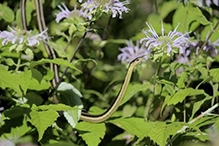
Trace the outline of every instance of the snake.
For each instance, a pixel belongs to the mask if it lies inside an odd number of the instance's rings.
[[[143,56],[137,57],[129,63],[129,64],[125,78],[125,79],[119,92],[115,99],[111,105],[106,111],[101,114],[96,115],[90,114],[86,112],[82,111],[80,116],[80,120],[86,121],[88,122],[97,123],[102,122],[108,119],[118,108],[125,95],[127,88],[131,78],[134,67],[140,62],[141,62],[144,56],[145,55],[141,55]],[[35,2],[39,31],[42,32],[46,29],[47,29],[45,23],[43,8],[43,5],[41,0],[34,0]],[[26,1],[28,0],[21,0],[20,4],[21,18],[22,26],[23,30],[27,30],[26,19]],[[56,86],[59,81],[58,70],[58,66],[54,64],[50,64],[50,68],[54,73],[54,78],[52,82],[54,88]],[[55,53],[52,47],[51,48],[48,44],[44,43],[46,50],[48,54],[49,58],[53,59],[57,58]],[[50,41],[49,38],[47,31],[45,31],[45,33],[48,42]]]

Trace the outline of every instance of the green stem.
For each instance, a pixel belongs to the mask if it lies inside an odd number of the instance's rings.
[[[183,104],[184,110],[183,115],[184,113],[183,121],[186,122],[186,99],[185,97]]]
[[[16,67],[15,71],[17,72],[19,70],[21,62],[21,58],[22,54],[23,53],[19,52],[19,55]]]
[[[161,63],[161,59],[163,58],[160,58],[158,64],[158,65],[155,72],[153,84],[153,97],[149,97],[149,98],[146,105],[145,112],[145,116],[144,116],[146,119],[147,121],[149,119],[149,115],[151,107],[152,104],[155,98],[156,79],[158,75],[160,69]]]
[[[202,113],[198,116],[189,122],[188,123],[188,124],[192,124],[193,123],[199,119],[205,116],[206,115],[210,114],[213,110],[219,106],[219,104],[216,104],[204,112]],[[187,127],[188,129],[188,126],[184,126],[176,133],[184,132]]]
[[[200,49],[200,51],[202,51],[204,47],[207,43],[210,38],[216,29],[219,24],[219,18],[217,23],[212,30],[207,38],[203,44]],[[198,53],[201,54],[201,53],[202,52]]]

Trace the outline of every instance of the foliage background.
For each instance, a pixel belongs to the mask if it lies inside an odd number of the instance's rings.
[[[130,12],[123,15],[123,19],[116,18],[111,19],[109,15],[102,15],[91,27],[98,36],[96,40],[85,39],[80,48],[73,63],[73,67],[69,69],[64,78],[65,82],[71,85],[71,96],[66,96],[65,91],[59,90],[55,93],[61,94],[59,104],[54,105],[54,99],[48,95],[51,90],[50,80],[54,75],[41,59],[48,57],[44,48],[43,44],[33,49],[34,55],[34,60],[21,60],[25,65],[21,67],[19,73],[14,72],[18,58],[18,53],[8,51],[8,47],[1,46],[0,53],[1,70],[0,75],[0,107],[4,107],[0,124],[0,145],[7,142],[18,145],[44,145],[48,146],[69,145],[87,145],[91,146],[102,145],[211,145],[217,145],[218,135],[218,79],[218,56],[211,57],[208,52],[197,55],[193,53],[190,58],[192,65],[173,62],[177,56],[162,58],[162,64],[157,77],[153,77],[160,63],[149,61],[136,67],[131,80],[125,99],[127,100],[110,119],[102,123],[95,124],[83,121],[77,122],[70,122],[68,118],[77,117],[77,108],[72,107],[71,103],[65,103],[64,98],[77,100],[82,95],[75,93],[76,89],[83,95],[82,102],[86,111],[97,114],[108,108],[118,93],[124,79],[128,65],[118,61],[119,48],[124,47],[126,40],[139,40],[144,37],[142,30],[147,29],[145,22],[151,23],[157,32],[161,35],[161,20],[163,20],[166,33],[174,29],[178,23],[181,23],[177,31],[190,33],[195,39],[193,31],[197,33],[197,38],[202,45],[206,36],[218,22],[219,16],[219,7],[213,4],[209,7],[198,7],[193,0],[189,7],[173,0],[165,1],[134,0],[126,7],[130,8]],[[55,0],[44,0],[43,4],[45,18],[49,34],[53,43],[58,44],[60,48],[64,49],[68,43],[66,38],[59,34],[60,30],[68,35],[68,28],[55,23],[55,14],[60,10],[56,7],[63,1],[71,11],[75,4],[80,4],[74,0],[67,1]],[[19,1],[9,0],[0,2],[0,31],[7,30],[8,26],[21,28],[21,22],[19,14]],[[34,2],[28,2],[28,29],[38,30]],[[64,60],[68,60],[73,54],[85,30],[82,30],[76,37],[71,40],[66,53],[69,56],[58,56]],[[212,43],[218,39],[219,31],[217,27],[210,39]],[[69,64],[59,61],[60,69],[60,75]],[[61,112],[74,111],[69,117],[63,116]],[[178,74],[174,73],[182,66],[185,71]],[[104,37],[104,31],[110,19],[110,23]],[[36,79],[39,83],[31,81],[32,77]],[[189,126],[186,130],[182,130],[182,126]],[[74,67],[78,68],[82,73],[76,71]],[[107,44],[100,44],[106,40]],[[40,64],[35,65],[33,61]],[[195,117],[201,115],[200,119]],[[2,69],[7,66],[7,70]]]

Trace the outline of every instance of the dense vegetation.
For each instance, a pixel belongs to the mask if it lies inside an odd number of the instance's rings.
[[[93,146],[101,145],[108,146],[116,145],[193,146],[218,146],[219,138],[218,96],[219,68],[219,0],[189,0],[182,1],[168,0],[164,1],[158,0],[135,0],[129,1],[109,0],[42,0],[45,20],[47,29],[40,33],[37,18],[36,7],[34,0],[26,2],[26,13],[27,31],[22,28],[20,1],[8,0],[0,3],[0,146],[29,145],[62,146],[84,145]],[[132,76],[123,100],[115,113],[108,119],[100,123],[93,123],[80,120],[81,111],[96,114],[102,113],[109,107],[118,94],[124,82],[129,63],[137,57],[143,57],[142,62],[135,66]],[[51,83],[56,73],[50,68],[52,63],[58,66],[59,84]],[[53,48],[56,54],[56,58],[51,57],[46,50],[44,43]],[[47,32],[50,40],[46,39],[46,32]]]

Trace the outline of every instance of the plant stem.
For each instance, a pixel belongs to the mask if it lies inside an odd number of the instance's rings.
[[[111,15],[106,26],[106,28],[105,28],[102,36],[102,40],[105,40],[107,36],[107,32],[109,28],[109,24],[110,25],[112,19],[112,15]]]
[[[204,47],[207,43],[210,38],[216,29],[219,24],[219,18],[217,23],[212,30],[203,44],[200,49],[200,51],[202,51]],[[198,53],[201,54],[201,53],[202,52]]]
[[[205,116],[206,115],[210,114],[213,110],[219,106],[219,104],[216,104],[204,112],[202,113],[198,116],[189,122],[187,123],[190,124],[191,124],[201,118]],[[187,127],[188,129],[188,126],[184,126],[178,131],[176,132],[178,133],[183,132]]]
[[[19,70],[21,62],[21,57],[22,53],[20,52],[19,51],[19,55],[16,67],[15,71],[17,72]]]
[[[83,36],[79,42],[74,53],[73,52],[73,56],[71,58],[69,62],[72,63],[72,62],[80,48],[80,47],[86,36],[88,31],[85,31],[84,35]],[[69,68],[70,67],[66,67],[66,68],[63,73],[59,80],[59,81],[56,85],[54,89],[54,90],[57,89],[57,88],[61,82],[64,76]],[[92,23],[91,21],[88,27],[90,27]]]
[[[183,121],[186,122],[186,99],[185,97],[183,104],[184,109],[183,114],[184,114]]]
[[[155,72],[153,84],[153,97],[149,97],[149,98],[146,105],[146,110],[145,108],[146,113],[145,115],[146,121],[149,117],[149,113],[150,113],[151,106],[155,98],[156,79],[158,75],[160,69],[161,63],[161,59],[163,58],[160,58],[158,64],[158,65]]]

